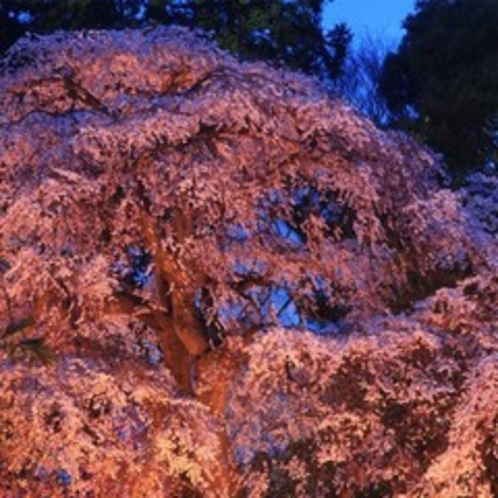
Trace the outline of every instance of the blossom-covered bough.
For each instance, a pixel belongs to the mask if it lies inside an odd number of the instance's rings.
[[[496,238],[462,208],[459,195],[444,188],[444,169],[433,155],[402,134],[380,131],[341,102],[330,98],[313,79],[259,63],[243,64],[210,44],[202,35],[177,28],[66,33],[20,40],[0,62],[0,487],[7,496],[204,496],[491,496],[498,493],[498,391]]]

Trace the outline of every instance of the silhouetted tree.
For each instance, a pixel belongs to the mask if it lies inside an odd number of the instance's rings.
[[[433,148],[443,153],[458,180],[469,171],[481,167],[490,161],[496,161],[498,120],[498,32],[495,27],[498,23],[498,3],[493,0],[421,0],[417,2],[415,13],[405,20],[406,34],[397,52],[389,55],[386,62],[382,79],[382,91],[399,125],[416,133]]]
[[[385,59],[390,50],[387,42],[378,36],[368,35],[361,40],[356,46],[351,47],[343,64],[341,76],[335,80],[333,86],[340,96],[349,102],[363,114],[372,120],[377,126],[387,127],[391,121],[391,115],[385,98],[381,91],[380,85]]]
[[[329,79],[335,79],[340,75],[351,37],[349,29],[342,23],[325,33],[322,28],[322,18],[323,0],[290,1],[274,0],[251,2],[240,0],[189,1],[179,0],[91,0],[71,1],[47,0],[43,2],[35,2],[28,0],[19,0],[0,7],[0,16],[3,21],[0,50],[6,50],[26,29],[38,33],[50,33],[57,29],[71,30],[89,28],[117,28],[152,22],[164,24],[177,24],[209,31],[221,46],[247,59],[260,59],[269,60]]]

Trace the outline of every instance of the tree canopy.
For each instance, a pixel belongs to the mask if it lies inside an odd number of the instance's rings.
[[[389,494],[465,496],[469,489],[478,497],[497,493],[498,342],[497,335],[498,260],[493,220],[468,215],[487,211],[485,201],[461,203],[462,196],[443,187],[444,170],[437,157],[401,133],[380,131],[342,102],[331,99],[315,79],[259,63],[241,63],[191,31],[175,28],[81,32],[22,38],[0,62],[0,387],[0,485],[6,494],[151,496],[343,496]]]
[[[458,177],[491,161],[496,162],[498,101],[498,33],[495,27],[498,22],[498,3],[493,0],[421,0],[417,2],[415,13],[405,20],[406,34],[397,52],[388,57],[385,66],[382,84],[383,92],[399,124],[418,133],[431,147],[443,153],[449,164]]]
[[[0,50],[4,50],[26,30],[38,33],[49,33],[59,29],[66,30],[134,26],[153,22],[171,25],[176,24],[193,28],[200,28],[212,34],[220,45],[246,59],[261,59],[268,60],[323,77],[330,80],[339,77],[351,37],[350,31],[343,23],[324,33],[321,23],[324,0],[293,1],[267,0],[257,2],[225,0],[205,1],[163,0],[98,0],[68,1],[50,0],[42,2],[33,2],[29,0],[20,0],[8,5],[0,5],[0,23],[3,27],[0,40]]]

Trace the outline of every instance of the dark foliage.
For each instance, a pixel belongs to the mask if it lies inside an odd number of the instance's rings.
[[[58,30],[118,28],[154,23],[170,25],[177,24],[193,28],[201,28],[211,33],[222,47],[236,53],[244,59],[265,59],[329,79],[334,79],[340,76],[351,38],[350,30],[342,23],[325,33],[321,26],[323,0],[292,1],[270,0],[256,2],[225,0],[203,1],[155,0],[95,0],[69,1],[49,0],[42,2],[33,2],[29,0],[21,0],[0,5],[0,21],[2,28],[0,35],[0,52],[4,51],[27,31],[45,34]]]
[[[479,168],[496,159],[497,148],[496,135],[498,104],[498,30],[498,3],[493,0],[418,0],[414,14],[408,17],[405,22],[406,34],[397,53],[390,54],[386,60],[381,83],[382,91],[400,127],[413,131],[431,146],[444,154],[458,181],[470,170]]]

